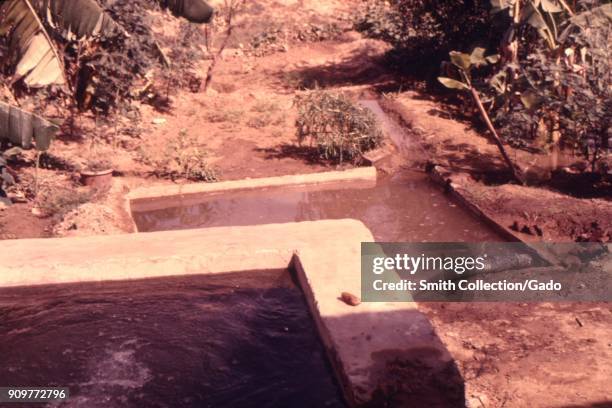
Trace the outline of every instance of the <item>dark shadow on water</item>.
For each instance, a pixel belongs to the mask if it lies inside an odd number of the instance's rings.
[[[345,405],[327,362],[325,349],[320,341],[301,292],[293,283],[288,272],[281,270],[115,282],[0,289],[0,386],[65,386],[70,388],[71,399],[60,407],[250,407],[341,407]]]

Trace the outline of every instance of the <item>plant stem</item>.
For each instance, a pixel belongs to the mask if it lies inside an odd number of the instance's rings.
[[[39,189],[39,174],[40,162],[41,152],[37,150],[36,157],[35,177],[35,180],[34,196],[37,197]]]
[[[204,92],[206,92],[211,84],[214,70],[216,66],[218,60],[221,56],[222,53],[228,44],[233,32],[234,27],[232,22],[234,15],[244,4],[244,0],[232,0],[227,7],[228,7],[227,28],[225,37],[217,52],[213,56],[211,63],[208,69],[203,88]]]
[[[470,89],[473,98],[479,110],[479,111],[489,130],[492,133],[494,141],[498,148],[505,162],[511,171],[514,178],[517,181],[521,184],[524,184],[524,180],[521,173],[520,169],[514,164],[508,155],[504,146],[491,121],[489,116],[484,107],[477,91],[472,86]]]

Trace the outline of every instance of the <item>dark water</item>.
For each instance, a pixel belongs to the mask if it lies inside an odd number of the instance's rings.
[[[65,403],[53,406],[91,408],[106,407],[342,407],[343,403],[326,362],[325,353],[300,290],[292,284],[288,271],[262,271],[231,274],[112,283],[68,285],[0,290],[0,386],[68,386],[73,397]]]
[[[389,177],[379,179],[374,187],[356,188],[355,184],[338,184],[331,190],[329,185],[324,189],[299,186],[234,192],[227,194],[202,196],[192,200],[198,203],[182,206],[174,199],[135,203],[132,207],[134,219],[141,232],[222,226],[234,226],[349,218],[360,220],[370,229],[377,241],[395,242],[462,241],[470,242],[499,241],[499,237],[486,226],[447,198],[441,190],[429,180],[425,174],[411,171],[406,171]],[[156,207],[161,209],[148,210]]]

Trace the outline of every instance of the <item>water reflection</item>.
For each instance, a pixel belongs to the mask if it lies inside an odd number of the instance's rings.
[[[361,220],[368,226],[377,240],[390,242],[403,241],[409,242],[424,241],[500,241],[498,237],[480,222],[454,204],[421,173],[407,171],[379,180],[374,187],[357,188],[353,185],[339,184],[333,188],[318,189],[299,187],[289,187],[237,192],[210,196],[203,196],[194,203],[184,206],[177,206],[176,201],[157,202],[156,206],[165,208],[142,212],[137,205],[132,212],[140,232],[225,226],[236,226],[350,218]]]

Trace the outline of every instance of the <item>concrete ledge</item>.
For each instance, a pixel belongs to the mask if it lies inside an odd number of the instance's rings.
[[[353,308],[338,299],[343,291],[360,295],[361,277],[360,258],[361,242],[373,242],[372,234],[362,223],[352,219],[242,227],[230,227],[124,235],[40,240],[3,241],[0,257],[0,288],[46,284],[136,279],[195,274],[207,274],[293,267],[347,400],[352,407],[368,403],[387,378],[388,365],[400,359],[411,361],[429,356],[429,365],[445,370],[452,361],[426,317],[417,310],[414,303],[363,303]]]
[[[147,200],[189,195],[226,192],[236,190],[240,190],[298,185],[333,183],[349,181],[376,181],[377,174],[375,167],[361,167],[342,171],[337,171],[318,173],[263,178],[247,179],[214,183],[198,183],[178,185],[169,185],[149,187],[136,189],[129,193],[127,198],[131,201]]]

